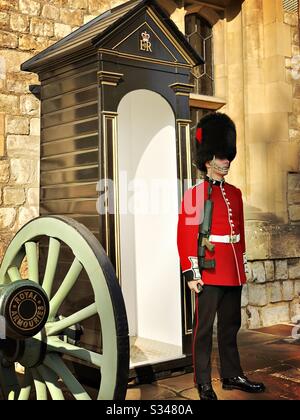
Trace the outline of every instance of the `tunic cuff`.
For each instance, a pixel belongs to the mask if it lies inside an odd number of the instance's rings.
[[[191,281],[194,281],[201,280],[201,276],[199,270],[193,270],[191,269],[184,272],[183,273],[184,278],[187,283]]]

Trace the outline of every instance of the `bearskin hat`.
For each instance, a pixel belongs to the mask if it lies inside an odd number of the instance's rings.
[[[227,158],[229,161],[233,161],[236,155],[236,128],[234,123],[227,114],[217,112],[216,112],[205,115],[198,123],[196,129],[196,157],[195,162],[198,169],[203,172],[207,171],[205,164],[208,161],[212,160],[214,156],[217,158],[223,159]]]

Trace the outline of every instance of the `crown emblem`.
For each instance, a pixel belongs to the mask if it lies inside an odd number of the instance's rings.
[[[150,40],[150,34],[145,31],[142,34],[141,32],[140,49],[142,51],[152,52],[152,46]]]
[[[141,34],[143,42],[148,42],[150,39],[150,33],[149,35],[146,31]]]

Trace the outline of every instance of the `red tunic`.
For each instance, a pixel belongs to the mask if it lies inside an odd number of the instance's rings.
[[[187,281],[199,279],[201,277],[204,284],[213,285],[238,286],[246,283],[246,256],[242,194],[240,189],[224,181],[216,181],[212,186],[212,190],[211,199],[214,203],[211,230],[211,235],[235,235],[240,234],[240,241],[236,243],[223,243],[211,241],[215,246],[214,251],[205,250],[205,259],[215,259],[215,268],[207,269],[203,269],[200,277],[197,254],[198,246],[199,220],[201,224],[203,216],[204,202],[208,197],[208,188],[209,184],[207,177],[193,187],[186,190],[182,201],[178,218],[177,237],[177,244],[182,272]]]

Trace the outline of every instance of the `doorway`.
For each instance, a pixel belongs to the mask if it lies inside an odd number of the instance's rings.
[[[178,197],[175,118],[173,110],[167,101],[159,94],[149,90],[142,89],[133,91],[123,97],[118,107],[118,160],[120,224],[120,247],[121,275],[120,282],[125,301],[128,319],[131,348],[131,367],[177,359],[183,357],[182,350],[180,267],[176,241],[178,214]]]

